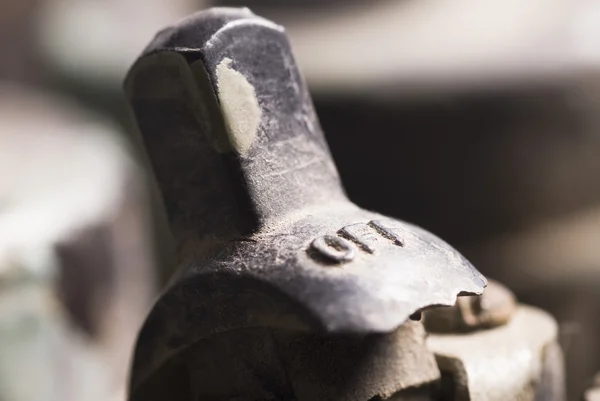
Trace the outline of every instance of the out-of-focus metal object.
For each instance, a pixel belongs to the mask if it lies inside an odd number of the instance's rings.
[[[460,299],[454,307],[435,309],[425,312],[425,326],[430,334],[427,340],[428,347],[435,353],[437,362],[442,374],[442,384],[441,399],[458,401],[479,400],[499,401],[506,400],[565,400],[564,373],[562,354],[558,341],[558,332],[556,323],[550,315],[538,309],[521,305],[517,307],[514,295],[507,289],[495,281],[491,281],[481,297],[467,297]]]
[[[0,267],[0,398],[4,401],[100,401],[124,399],[131,349],[141,322],[149,307],[154,287],[147,232],[144,179],[123,146],[116,130],[106,123],[55,97],[24,87],[5,83],[0,86]]]
[[[139,336],[132,373],[131,400],[266,399],[328,400],[337,399],[362,401],[397,396],[401,399],[430,396],[439,374],[431,352],[426,349],[422,324],[408,321],[411,315],[427,307],[453,304],[457,295],[481,293],[486,281],[459,253],[437,237],[413,225],[358,208],[346,198],[312,106],[310,95],[296,66],[282,27],[242,9],[217,8],[193,15],[158,34],[132,68],[124,85],[154,168],[173,231],[179,245],[180,270],[152,310]]]
[[[583,401],[596,401],[600,400],[600,374],[596,374],[589,389],[586,390],[583,397]]]

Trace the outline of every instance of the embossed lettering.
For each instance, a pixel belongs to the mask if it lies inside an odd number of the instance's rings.
[[[376,249],[376,245],[378,241],[378,236],[377,238],[376,233],[369,225],[365,223],[358,223],[350,225],[344,227],[338,231],[340,235],[352,241],[358,245],[365,251],[369,253],[374,253]]]
[[[405,247],[405,240],[402,235],[403,231],[401,227],[395,226],[398,223],[391,221],[374,220],[367,223],[358,223],[347,225],[337,231],[336,235],[324,235],[312,241],[308,250],[310,254],[318,261],[322,257],[338,263],[343,263],[352,261],[356,255],[357,249],[372,254],[378,251],[378,248],[383,247],[390,243],[396,246]]]
[[[355,251],[353,245],[346,240],[337,236],[329,235],[324,235],[312,241],[311,245],[311,249],[326,258],[339,263],[348,262],[354,259],[355,255]]]
[[[386,223],[379,220],[374,220],[368,223],[372,227],[384,237],[392,241],[396,245],[400,246],[404,246],[404,240],[399,234],[394,231],[394,227],[391,227]]]

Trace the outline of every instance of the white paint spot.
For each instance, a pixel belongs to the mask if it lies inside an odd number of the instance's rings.
[[[233,148],[241,155],[245,155],[254,142],[261,119],[261,111],[254,88],[241,73],[231,68],[232,59],[224,58],[218,65],[216,69],[218,92],[219,99],[230,141]]]

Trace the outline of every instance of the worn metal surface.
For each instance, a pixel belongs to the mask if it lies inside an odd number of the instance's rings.
[[[181,268],[151,312],[140,335],[136,351],[131,384],[134,395],[170,359],[198,341],[233,330],[256,327],[361,336],[393,332],[415,312],[433,305],[452,305],[459,294],[480,294],[487,281],[469,262],[442,240],[415,226],[358,208],[346,198],[303,80],[295,64],[283,28],[244,9],[220,8],[198,13],[159,33],[133,66],[125,83],[126,90],[153,165],[173,232],[178,242]],[[372,196],[386,196],[383,188]]]
[[[298,400],[337,400],[358,401],[371,400],[375,397],[382,399],[388,399],[397,393],[398,399],[404,400],[409,399],[410,393],[402,390],[421,387],[419,394],[422,398],[427,395],[431,396],[434,384],[441,377],[433,355],[425,346],[425,332],[421,324],[416,322],[408,322],[392,333],[383,335],[373,335],[360,340],[350,337],[324,337],[315,334],[299,335],[282,334],[278,336],[284,366],[293,389]]]
[[[302,333],[264,328],[254,328],[230,331],[198,341],[184,352],[179,354],[135,394],[135,400],[168,400],[175,401],[202,400],[288,400],[301,401],[334,400],[363,401],[374,399],[387,399],[393,395],[399,400],[412,400],[417,396],[430,401],[440,376],[433,353],[425,347],[425,333],[421,324],[417,322],[410,322],[391,333],[363,337],[341,336],[322,336],[317,333]]]
[[[535,308],[520,306],[507,324],[491,329],[459,334],[431,334],[427,341],[431,350],[435,353],[439,368],[446,379],[445,396],[456,401],[504,401],[508,400],[527,401],[563,401],[565,397],[563,364],[561,351],[557,343],[557,325],[551,316]]]

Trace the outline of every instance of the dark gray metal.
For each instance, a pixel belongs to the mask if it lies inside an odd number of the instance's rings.
[[[219,8],[196,14],[159,33],[132,68],[126,82],[126,90],[156,174],[173,233],[179,243],[180,270],[151,311],[138,339],[131,384],[133,393],[145,385],[164,364],[198,342],[240,329],[259,328],[313,332],[333,336],[342,335],[361,336],[394,331],[416,311],[436,305],[452,305],[459,294],[480,294],[487,280],[453,248],[432,234],[413,225],[358,208],[346,198],[304,82],[296,66],[283,28],[244,9]],[[402,185],[402,171],[391,185]],[[387,196],[384,187],[372,196]],[[356,164],[364,162],[356,155]]]

